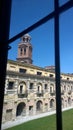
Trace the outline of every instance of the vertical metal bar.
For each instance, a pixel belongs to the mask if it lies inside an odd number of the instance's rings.
[[[55,35],[55,72],[56,78],[55,76],[56,82],[56,124],[57,130],[62,130],[62,119],[61,104],[61,95],[60,80],[60,58],[59,43],[59,16],[58,9],[59,5],[58,0],[55,0],[55,4],[54,2],[55,8],[55,18],[54,25],[55,33],[54,31]]]
[[[8,50],[8,46],[7,41],[9,38],[9,33],[10,21],[11,7],[11,0],[0,0],[0,128],[1,130],[2,116],[3,103],[4,95],[5,82],[6,68],[7,60]]]

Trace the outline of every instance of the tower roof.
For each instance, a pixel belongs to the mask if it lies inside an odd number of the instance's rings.
[[[31,63],[32,65],[32,44],[30,43],[31,37],[29,34],[26,34],[21,37],[21,41],[18,45],[18,56],[17,60],[21,61],[22,62]]]
[[[30,43],[31,37],[29,34],[26,34],[21,37],[22,42],[26,43]]]

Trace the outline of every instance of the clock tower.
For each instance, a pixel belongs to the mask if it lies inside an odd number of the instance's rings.
[[[24,62],[25,63],[32,64],[32,46],[30,42],[31,38],[29,34],[25,34],[25,35],[21,37],[21,41],[18,45],[18,56],[17,61]]]

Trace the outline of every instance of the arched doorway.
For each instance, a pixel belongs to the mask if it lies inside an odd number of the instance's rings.
[[[71,98],[69,96],[68,101],[68,105],[71,106]]]
[[[25,115],[26,113],[26,108],[25,110],[26,106],[25,103],[21,102],[23,103],[19,103],[17,107],[16,113],[16,117],[17,116]]]
[[[50,102],[50,108],[54,108],[54,99],[51,99]]]
[[[36,111],[38,112],[42,112],[42,101],[38,100],[40,101],[37,101],[36,106]]]

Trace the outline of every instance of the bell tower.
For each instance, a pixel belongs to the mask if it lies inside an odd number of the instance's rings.
[[[17,59],[18,61],[30,64],[32,64],[32,46],[30,42],[31,38],[29,34],[25,34],[25,35],[21,37],[21,41],[18,45],[18,58]]]

